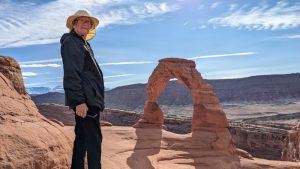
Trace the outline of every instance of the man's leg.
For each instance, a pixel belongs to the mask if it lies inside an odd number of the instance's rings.
[[[98,108],[89,108],[89,112],[87,113],[94,114],[99,114],[95,117],[88,117],[88,115],[85,119],[84,128],[86,130],[85,135],[86,133],[86,146],[87,150],[88,168],[91,169],[101,169],[101,151],[102,135],[100,127],[99,116],[100,111],[99,110]]]
[[[84,169],[84,160],[86,151],[85,142],[85,134],[83,126],[83,118],[82,118],[77,115],[75,115],[76,124],[75,129],[75,138],[73,146],[73,152],[71,169]]]

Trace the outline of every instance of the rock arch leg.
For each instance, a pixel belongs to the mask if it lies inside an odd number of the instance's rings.
[[[163,126],[163,113],[158,104],[158,99],[161,94],[164,90],[168,83],[168,82],[172,76],[168,73],[165,72],[166,68],[163,64],[159,64],[155,69],[151,76],[149,78],[147,88],[147,100],[145,101],[144,112],[143,118],[139,120],[137,124],[134,125],[134,127],[147,127],[162,128]]]

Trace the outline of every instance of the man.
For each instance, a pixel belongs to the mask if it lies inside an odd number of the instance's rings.
[[[63,85],[64,85],[66,105],[75,111],[75,119],[76,123],[75,130],[75,138],[73,148],[72,164],[71,169],[84,169],[84,161],[85,155],[87,152],[88,165],[89,169],[97,169],[101,168],[101,151],[102,135],[99,120],[99,114],[104,108],[104,84],[102,72],[94,57],[94,55],[89,43],[87,41],[94,37],[96,28],[99,23],[98,19],[89,15],[89,13],[83,10],[79,10],[73,15],[68,17],[66,25],[70,30],[70,32],[63,35],[60,41],[61,43],[61,54],[63,62],[64,74]]]

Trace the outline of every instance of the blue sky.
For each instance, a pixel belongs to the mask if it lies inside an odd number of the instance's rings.
[[[136,83],[146,83],[148,78],[160,59],[170,57],[177,57],[191,59],[196,62],[198,70],[204,79],[220,79],[244,77],[267,74],[283,74],[300,72],[300,1],[290,0],[277,1],[271,0],[225,0],[221,1],[205,0],[156,0],[152,1],[136,0],[64,0],[50,1],[34,0],[28,1],[6,0],[0,0],[0,55],[10,56],[14,58],[20,63],[26,87],[34,87],[43,86],[52,88],[62,84],[63,73],[59,40],[62,34],[68,31],[65,25],[67,17],[79,9],[84,9],[100,19],[101,23],[97,30],[97,36],[90,42],[92,46],[97,60],[104,73],[106,88],[113,88],[119,86]]]

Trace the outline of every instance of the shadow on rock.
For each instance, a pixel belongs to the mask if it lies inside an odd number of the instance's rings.
[[[142,169],[140,168],[147,169],[155,169],[155,168],[150,160],[148,156],[151,156],[159,153],[160,151],[162,135],[162,129],[150,129],[136,128],[136,132],[137,140],[133,153],[127,160],[127,162],[128,166],[132,169]]]

